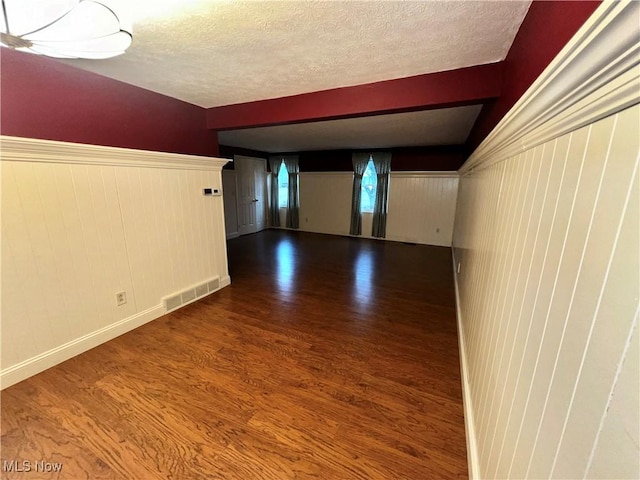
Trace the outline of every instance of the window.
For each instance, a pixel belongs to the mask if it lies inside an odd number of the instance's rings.
[[[288,173],[283,160],[279,170],[278,176],[278,180],[279,194],[278,192],[279,206],[281,208],[286,208],[288,205]]]
[[[372,159],[370,158],[363,176],[361,190],[361,212],[366,213],[371,213],[374,211],[377,183],[377,177]]]

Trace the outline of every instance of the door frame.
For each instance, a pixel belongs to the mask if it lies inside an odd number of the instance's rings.
[[[256,203],[256,220],[258,217],[258,209],[261,209],[261,214],[262,222],[256,222],[256,227],[255,231],[242,233],[239,223],[238,228],[239,235],[245,235],[259,232],[268,228],[268,212],[267,205],[268,201],[267,194],[267,179],[268,175],[267,168],[267,160],[264,158],[241,155],[234,155],[233,161],[236,166],[244,162],[253,162],[253,166],[251,169],[255,184],[256,197],[258,197],[257,192],[260,191],[261,200]],[[236,184],[236,192],[239,192],[240,175],[238,175],[238,169],[236,168],[235,180]],[[239,213],[241,208],[240,199],[240,195],[236,194],[236,204],[237,210]],[[255,172],[259,172],[259,177],[258,179]],[[243,172],[242,167],[239,172]]]

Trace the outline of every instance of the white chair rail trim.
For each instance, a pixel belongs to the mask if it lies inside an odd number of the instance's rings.
[[[5,161],[100,165],[131,167],[157,168],[189,170],[205,170],[220,171],[225,164],[232,160],[220,158],[133,149],[37,139],[8,136],[0,136],[0,158]]]

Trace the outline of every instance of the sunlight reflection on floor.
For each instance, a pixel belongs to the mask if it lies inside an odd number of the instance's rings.
[[[296,265],[293,245],[289,239],[284,239],[279,242],[276,248],[276,285],[283,299],[290,299],[294,291]]]
[[[368,307],[372,300],[372,284],[374,276],[374,268],[373,259],[370,251],[366,250],[360,250],[354,264],[354,273],[353,296],[360,307]]]

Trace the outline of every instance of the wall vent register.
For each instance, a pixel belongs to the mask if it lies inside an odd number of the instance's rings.
[[[162,299],[163,304],[167,313],[187,304],[191,303],[203,297],[220,289],[220,281],[218,276],[203,283],[173,294]]]

